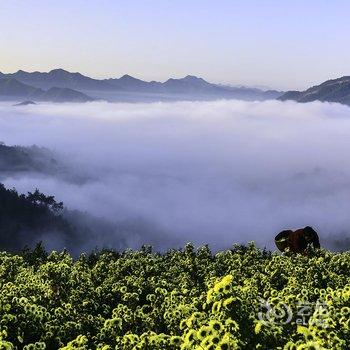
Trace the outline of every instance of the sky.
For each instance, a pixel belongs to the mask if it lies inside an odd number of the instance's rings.
[[[171,77],[180,77],[190,74],[200,76],[212,82],[254,86],[262,85],[280,89],[303,89],[328,79],[350,74],[350,23],[348,19],[350,4],[348,0],[201,0],[59,0],[0,0],[0,71],[7,73],[21,69],[29,71],[46,71],[57,68],[80,72],[96,78],[114,77],[129,74],[142,79],[163,81]]]

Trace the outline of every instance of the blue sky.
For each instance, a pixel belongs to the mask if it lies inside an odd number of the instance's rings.
[[[304,88],[330,78],[350,74],[350,1],[346,0],[189,0],[131,0],[125,1],[109,0],[0,0],[0,72],[12,72],[21,69],[31,71],[36,70],[45,71],[59,67],[72,71],[78,71],[97,78],[112,77],[128,74],[147,80],[159,80],[193,74],[214,82],[250,85],[265,85],[281,89]]]

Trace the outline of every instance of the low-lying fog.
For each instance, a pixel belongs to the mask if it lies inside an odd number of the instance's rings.
[[[320,234],[322,243],[332,249],[344,249],[349,246],[350,218],[350,108],[342,105],[316,102],[307,104],[273,101],[263,102],[218,101],[214,102],[181,102],[138,104],[97,102],[82,104],[46,104],[17,107],[4,103],[0,103],[0,140],[9,145],[37,145],[47,147],[63,155],[63,162],[68,165],[68,176],[45,176],[41,174],[17,174],[4,179],[5,187],[16,187],[19,192],[31,191],[37,187],[45,193],[54,195],[70,209],[77,209],[104,218],[123,227],[126,244],[135,247],[150,243],[160,249],[181,246],[184,242],[193,241],[196,245],[208,243],[215,249],[226,248],[234,242],[256,241],[259,245],[273,248],[274,235],[284,229],[312,225]],[[117,242],[118,237],[107,237],[101,228],[100,237],[94,244],[101,245]]]

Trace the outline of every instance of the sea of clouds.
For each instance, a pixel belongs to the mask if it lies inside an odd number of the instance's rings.
[[[319,232],[322,244],[332,249],[348,249],[350,226],[350,108],[342,105],[317,102],[305,104],[278,101],[250,102],[222,100],[211,102],[108,103],[96,102],[81,104],[45,104],[15,107],[8,103],[0,103],[0,140],[9,145],[44,146],[57,152],[69,176],[34,174],[17,174],[6,178],[4,184],[8,187],[15,187],[21,192],[31,191],[37,187],[45,193],[54,195],[70,209],[83,211],[118,225],[124,233],[125,244],[135,248],[142,244],[152,244],[161,249],[181,246],[190,240],[197,245],[208,244],[215,249],[228,248],[233,242],[244,243],[253,240],[261,247],[274,248],[273,238],[280,230],[311,225]],[[94,243],[100,246],[118,241],[118,233],[111,237],[102,231]]]

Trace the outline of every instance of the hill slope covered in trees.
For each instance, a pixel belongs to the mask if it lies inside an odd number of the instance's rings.
[[[63,209],[63,203],[57,203],[53,196],[46,196],[37,190],[27,195],[19,195],[15,189],[8,190],[0,183],[0,243],[1,249],[13,251],[25,246],[34,244],[42,239],[44,235],[51,235],[60,237],[64,237],[67,239],[74,240],[74,229],[58,212]]]
[[[278,98],[280,101],[293,100],[304,103],[316,101],[329,102],[335,102],[347,105],[350,105],[350,76],[345,76],[337,79],[328,80],[318,85],[311,87],[304,91],[288,91]]]

